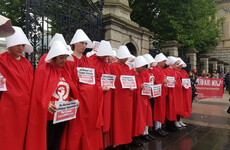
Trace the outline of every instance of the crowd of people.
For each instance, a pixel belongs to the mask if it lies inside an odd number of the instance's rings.
[[[150,126],[158,136],[166,137],[171,132],[177,132],[178,128],[187,127],[180,118],[185,118],[191,116],[192,88],[189,78],[197,78],[194,76],[190,77],[187,72],[182,68],[187,66],[181,58],[170,56],[166,57],[163,53],[157,54],[154,59],[150,54],[141,55],[136,57],[131,55],[128,49],[125,45],[121,45],[118,50],[113,49],[109,41],[92,42],[82,29],[78,29],[68,46],[62,34],[57,33],[51,40],[49,44],[49,52],[41,57],[35,71],[28,60],[22,56],[23,51],[29,53],[33,52],[33,48],[20,27],[13,27],[15,33],[6,37],[7,52],[0,54],[0,72],[3,77],[7,90],[0,92],[0,149],[17,150],[93,150],[103,149],[110,147],[118,149],[129,144],[139,147],[143,145],[140,139],[147,141],[156,140],[155,134],[149,134]],[[54,114],[58,109],[54,101],[72,101],[77,99],[79,102],[76,118],[69,121],[53,124]],[[114,87],[103,85],[101,81],[103,75],[110,75],[115,76]],[[87,71],[91,71],[91,76],[88,78],[78,72],[82,68]],[[91,48],[93,49],[87,56],[83,55],[86,48]],[[157,94],[153,91],[153,86],[158,86]]]

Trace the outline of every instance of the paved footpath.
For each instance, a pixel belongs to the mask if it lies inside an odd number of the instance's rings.
[[[230,96],[225,91],[223,99],[210,99],[194,101],[193,106],[192,115],[188,118],[182,120],[188,125],[186,128],[182,128],[177,132],[169,133],[169,136],[163,138],[158,136],[157,139],[151,142],[145,143],[143,147],[137,148],[132,147],[128,149],[137,150],[230,150],[230,115],[225,112],[230,104],[229,100]]]

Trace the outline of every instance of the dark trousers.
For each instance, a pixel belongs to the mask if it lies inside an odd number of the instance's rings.
[[[56,123],[58,124],[53,124],[53,120],[51,121],[52,120],[48,121],[47,122],[47,150],[59,150],[60,141],[64,130],[65,128],[66,122]]]

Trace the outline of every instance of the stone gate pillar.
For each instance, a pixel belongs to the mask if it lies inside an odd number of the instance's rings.
[[[196,70],[197,66],[196,68],[197,64],[197,56],[195,55],[199,52],[194,48],[190,48],[192,49],[188,49],[188,51],[186,53],[186,57],[190,59],[190,62],[189,63],[191,64],[191,68],[194,69],[195,68]]]
[[[218,67],[220,70],[219,69],[220,72],[218,73],[224,72],[224,62],[223,61],[219,61],[218,63]]]
[[[230,65],[227,63],[224,64],[224,70],[225,68],[224,73],[226,73],[230,72]]]
[[[212,63],[213,68],[211,69],[214,69],[210,71],[213,71],[215,68],[217,71],[218,67],[218,59],[214,58],[211,58],[209,61],[211,65]]]
[[[170,55],[168,56],[173,56],[178,57],[178,49],[179,43],[177,41],[173,40],[174,41],[168,41],[163,45],[162,52],[167,53]]]
[[[203,68],[206,72],[207,74],[209,71],[209,56],[205,55],[201,55],[200,60],[200,61],[203,65],[204,66],[200,69],[203,70]]]

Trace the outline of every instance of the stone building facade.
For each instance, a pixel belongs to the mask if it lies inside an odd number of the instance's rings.
[[[214,69],[220,70],[218,71],[220,72],[224,72],[226,73],[230,71],[230,58],[229,60],[230,54],[230,0],[223,0],[218,4],[217,9],[218,7],[218,12],[217,17],[223,17],[224,19],[222,25],[221,23],[222,38],[219,44],[216,49],[216,50],[209,54],[212,64],[214,61],[214,65],[211,67]],[[217,60],[213,61],[213,59],[214,58]]]
[[[129,6],[128,0],[104,0],[103,15],[103,23],[105,31],[105,40],[106,40],[110,41],[113,48],[118,48],[122,45],[126,45],[129,49],[132,54],[136,56],[139,55],[146,54],[144,53],[149,53],[149,40],[152,35],[152,34],[148,29],[141,27],[130,19],[130,15],[132,10]]]

